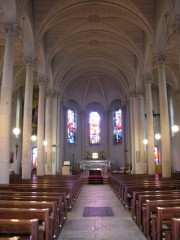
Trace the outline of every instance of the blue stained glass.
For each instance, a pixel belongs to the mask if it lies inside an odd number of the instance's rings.
[[[68,143],[73,144],[75,143],[75,138],[76,126],[75,115],[74,111],[70,110],[68,110],[67,113],[67,135]]]
[[[121,109],[117,109],[119,110],[114,111],[113,116],[113,136],[114,142],[115,144],[122,143],[122,133],[123,135],[122,128],[122,113]]]

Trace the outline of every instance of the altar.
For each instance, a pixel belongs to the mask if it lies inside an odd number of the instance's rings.
[[[100,159],[82,159],[84,160],[80,160],[80,169],[85,172],[83,173],[87,176],[89,176],[89,171],[92,170],[100,170],[102,176],[106,176],[108,171],[110,170],[110,166],[111,162],[110,160]]]

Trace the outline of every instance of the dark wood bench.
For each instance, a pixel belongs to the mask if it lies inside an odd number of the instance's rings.
[[[57,225],[59,229],[59,233],[61,231],[62,227],[64,224],[64,215],[65,217],[64,207],[62,204],[62,196],[58,195],[59,196],[45,195],[39,195],[41,196],[35,195],[31,195],[31,193],[23,194],[25,193],[17,193],[19,194],[14,193],[2,194],[0,192],[0,200],[8,200],[25,201],[51,201],[49,202],[56,201],[57,203],[57,213],[58,213],[56,217]]]
[[[0,208],[0,219],[38,219],[40,224],[38,228],[39,230],[39,240],[44,240],[42,239],[48,240],[53,238],[52,232],[53,234],[53,232],[51,228],[52,226],[49,211],[49,209],[35,209],[23,208],[25,209],[19,208]]]
[[[157,207],[157,209],[156,218],[153,218],[152,221],[152,240],[161,240],[163,237],[163,235],[165,239],[169,239],[170,238],[171,230],[171,219],[174,218],[179,218],[180,216],[180,207]]]
[[[178,185],[171,183],[162,184],[147,184],[136,186],[137,185],[125,186],[125,187],[123,199],[123,204],[126,209],[130,209],[131,208],[131,204],[134,190],[135,191],[149,191],[166,190],[171,190],[173,191],[178,189],[179,187],[180,189],[180,185]]]
[[[180,238],[180,218],[172,218],[171,220],[171,224],[172,238],[174,240],[179,240]]]
[[[3,195],[12,195],[17,197],[20,196],[31,196],[36,198],[40,200],[39,196],[40,197],[43,197],[43,200],[48,201],[50,196],[53,200],[53,196],[55,198],[54,201],[57,197],[58,201],[58,208],[63,211],[60,212],[61,217],[60,215],[61,220],[59,222],[60,230],[61,230],[65,223],[67,219],[67,204],[66,193],[64,192],[60,193],[52,192],[18,192],[14,190],[7,190],[9,191],[4,190],[0,190],[0,199],[3,199]],[[61,197],[62,199],[62,206],[59,205],[61,201]],[[47,195],[47,199],[46,197]]]
[[[137,177],[135,176],[122,179],[116,178],[111,181],[112,182],[114,182],[113,185],[114,188],[116,193],[119,197],[122,203],[124,203],[125,206],[128,207],[128,202],[126,198],[128,195],[128,199],[129,198],[133,197],[131,195],[133,191],[133,188],[137,188],[138,186],[139,192],[141,187],[143,191],[143,188],[150,186],[154,186],[158,187],[159,186],[164,188],[164,186],[170,185],[172,186],[168,188],[171,189],[180,189],[180,180],[178,179],[169,178],[165,179],[147,176],[142,175],[142,177]],[[110,178],[112,179],[112,175]]]
[[[9,237],[1,237],[0,235],[0,240],[29,240],[29,237],[19,237],[15,236]]]
[[[58,236],[59,232],[59,230],[57,224],[56,217],[57,219],[57,203],[53,201],[54,202],[40,201],[24,201],[8,200],[10,201],[4,200],[0,200],[0,208],[26,208],[43,209],[48,208],[49,210],[50,215],[50,219],[53,220],[49,223],[53,225],[49,228],[53,230],[52,236],[53,235]]]
[[[131,208],[132,218],[136,224],[137,222],[136,215],[137,213],[136,206],[138,199],[139,195],[151,195],[166,194],[171,193],[169,194],[174,193],[180,193],[180,190],[160,190],[154,191],[154,190],[152,191],[133,191],[133,197],[131,203]]]
[[[137,222],[138,227],[142,230],[143,222],[142,215],[143,217],[143,210],[145,206],[146,202],[146,200],[159,200],[157,199],[161,200],[176,199],[180,199],[180,193],[167,193],[169,194],[165,193],[157,193],[159,194],[143,195],[139,195],[138,200],[136,206],[136,210],[137,210],[136,214]]]
[[[11,191],[13,190],[17,192],[45,192],[54,193],[52,192],[59,193],[66,193],[67,207],[68,210],[70,211],[72,208],[75,202],[77,197],[77,193],[73,189],[71,186],[62,187],[62,186],[47,184],[16,184],[1,184],[0,187],[0,191]]]
[[[156,213],[157,207],[169,207],[180,206],[180,199],[168,199],[164,200],[165,199],[161,200],[146,200],[146,202],[145,206],[143,210],[143,232],[146,237],[146,238],[150,238],[152,229],[151,223],[153,218],[156,217]]]
[[[19,236],[25,235],[26,237],[27,235],[33,240],[38,240],[38,232],[39,220],[37,219],[33,219],[29,220],[25,219],[0,219],[0,231],[1,235],[3,235],[7,234],[7,236],[11,234]]]

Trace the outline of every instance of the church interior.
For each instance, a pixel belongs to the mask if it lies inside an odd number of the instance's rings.
[[[64,200],[67,204],[67,212],[72,209],[83,185],[110,186],[113,191],[126,210],[135,211],[126,198],[126,194],[132,198],[132,189],[121,187],[121,183],[137,182],[136,186],[147,181],[149,191],[153,189],[171,191],[178,190],[180,175],[180,110],[180,0],[36,0],[0,0],[0,144],[0,205],[5,190],[28,191],[49,189],[52,194],[58,190],[57,183],[59,181],[67,195]],[[145,237],[155,239],[165,239],[157,233],[150,232],[141,221],[138,216],[132,215],[133,220]],[[58,226],[44,234],[44,239],[48,240],[55,235],[59,234]],[[57,225],[63,226],[68,213],[64,210],[63,215],[59,217]],[[4,224],[0,218],[0,225]],[[174,236],[170,239],[176,240]],[[0,236],[2,231],[0,227]]]

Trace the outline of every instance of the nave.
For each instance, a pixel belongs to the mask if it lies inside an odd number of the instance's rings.
[[[125,210],[121,203],[111,189],[109,185],[105,184],[101,185],[90,185],[86,184],[88,185],[83,185],[81,191],[71,212],[68,212],[68,216],[67,221],[58,239],[59,240],[76,240],[74,239],[83,240],[87,240],[94,239],[101,240],[105,239],[112,240],[142,240],[146,239],[133,221],[129,211]],[[83,217],[83,212],[85,207],[111,207],[114,214],[114,216],[106,217]]]

